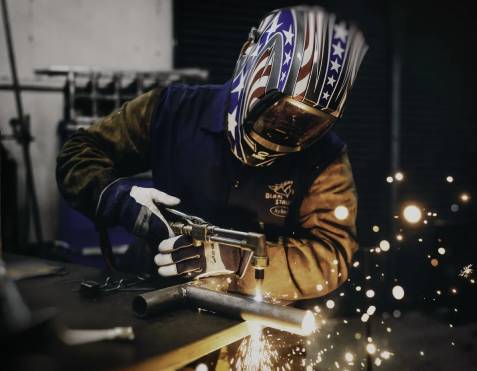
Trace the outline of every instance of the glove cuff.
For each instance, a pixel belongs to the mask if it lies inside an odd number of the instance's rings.
[[[106,186],[101,192],[99,196],[95,212],[95,222],[103,226],[111,226],[117,223],[115,215],[117,215],[116,208],[118,198],[122,198],[128,195],[132,186],[132,184],[125,178],[118,178]]]

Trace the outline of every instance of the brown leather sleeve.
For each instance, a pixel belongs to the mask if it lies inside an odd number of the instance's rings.
[[[304,198],[300,208],[300,225],[310,233],[308,238],[288,238],[282,246],[274,245],[269,248],[270,265],[266,270],[263,291],[277,299],[294,300],[318,297],[334,290],[347,279],[352,256],[358,247],[355,224],[357,209],[357,195],[348,156],[345,152],[331,164],[315,179]],[[253,269],[250,265],[244,278],[238,282],[238,290],[244,293],[254,295],[255,282]],[[343,220],[337,219],[334,212],[335,208],[340,205],[345,206],[350,214]]]
[[[79,130],[68,139],[63,146],[57,158],[56,176],[59,189],[64,198],[76,209],[93,218],[99,196],[102,190],[115,179],[128,176],[150,170],[150,144],[149,129],[154,102],[159,93],[156,89],[127,102],[117,111],[99,120],[85,130]]]

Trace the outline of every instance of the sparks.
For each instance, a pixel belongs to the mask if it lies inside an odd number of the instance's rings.
[[[394,176],[395,179],[400,182],[401,181],[404,179],[404,174],[401,172],[396,172]]]
[[[401,286],[397,285],[393,287],[392,292],[393,297],[397,300],[400,300],[404,298],[404,290]]]
[[[468,278],[473,272],[472,264],[470,264],[468,265],[463,267],[460,273],[459,274],[460,277]]]
[[[406,221],[412,224],[414,224],[420,221],[422,217],[422,213],[419,207],[413,204],[410,204],[405,207],[403,211],[403,216]]]
[[[242,341],[237,352],[234,363],[234,369],[238,370],[259,371],[259,370],[270,371],[275,369],[278,362],[278,352],[273,348],[268,336],[265,335],[260,325],[255,323],[250,323],[251,335],[243,340]]]
[[[371,343],[370,343],[366,345],[366,351],[370,354],[375,354],[377,349],[375,344]]]
[[[335,307],[335,303],[334,301],[330,299],[331,300],[327,300],[326,305],[328,309],[333,309]]]
[[[340,205],[335,208],[334,213],[335,217],[339,220],[343,220],[347,219],[349,215],[349,211],[347,207],[342,205]]]
[[[470,199],[470,198],[469,194],[465,193],[462,193],[460,196],[460,200],[465,203],[466,201],[467,203]]]
[[[382,240],[381,242],[380,240],[379,246],[382,251],[386,252],[390,250],[390,243],[386,240]]]
[[[195,371],[208,371],[208,366],[206,364],[202,363],[201,363],[196,366]]]

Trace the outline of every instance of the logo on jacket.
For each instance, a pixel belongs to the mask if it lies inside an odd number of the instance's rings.
[[[294,183],[291,179],[286,181],[267,186],[273,192],[265,192],[265,199],[270,201],[274,204],[269,210],[271,214],[277,217],[284,218],[287,216],[291,202],[291,199],[294,193]]]

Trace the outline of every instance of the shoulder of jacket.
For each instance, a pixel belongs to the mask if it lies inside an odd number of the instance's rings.
[[[342,153],[347,151],[347,147],[344,141],[333,131],[329,131],[329,132],[309,148],[300,153],[297,154],[298,161],[309,171],[314,172],[321,172],[334,161],[339,158]]]

